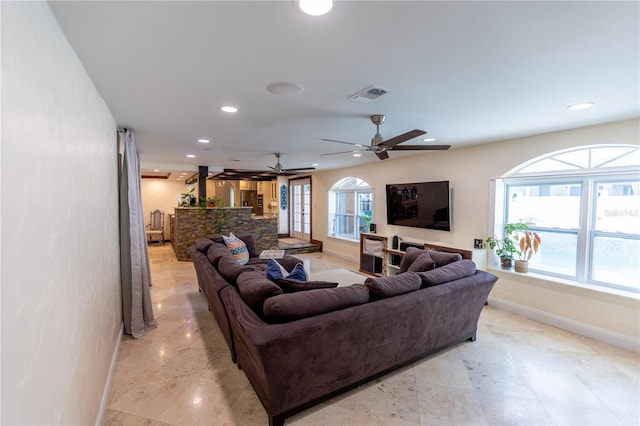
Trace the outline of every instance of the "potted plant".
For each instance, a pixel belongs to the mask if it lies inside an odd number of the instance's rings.
[[[206,198],[206,203],[207,207],[222,207],[223,203],[222,199],[216,196],[210,196]]]
[[[195,206],[196,202],[196,197],[194,193],[195,186],[191,188],[186,192],[180,194],[179,201],[179,207],[186,207]]]
[[[538,250],[541,244],[541,237],[536,232],[525,230],[519,240],[519,259],[515,261],[515,272],[528,272],[528,261]]]
[[[504,230],[503,238],[499,239],[496,236],[492,237],[488,237],[485,241],[489,249],[494,250],[501,260],[501,267],[504,269],[510,269],[513,265],[513,261],[516,255],[520,256],[518,231],[528,230],[527,224],[523,223],[509,223],[505,225]]]

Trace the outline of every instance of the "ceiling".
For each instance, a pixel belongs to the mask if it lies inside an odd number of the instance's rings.
[[[193,174],[199,165],[222,168],[267,170],[276,163],[273,152],[282,152],[283,168],[309,167],[314,163],[322,170],[380,161],[371,151],[356,159],[351,154],[321,155],[352,149],[348,146],[320,140],[329,139],[368,144],[376,131],[368,116],[385,113],[387,119],[379,131],[387,139],[413,129],[424,129],[439,144],[450,144],[453,148],[631,118],[640,116],[640,17],[639,2],[541,2],[337,1],[330,13],[318,18],[302,14],[292,1],[129,2],[117,1],[52,1],[51,8],[120,128],[132,128],[145,170],[173,171],[172,178],[187,170]],[[352,94],[371,85],[389,90],[385,95],[368,103],[348,98]],[[275,82],[289,82],[305,87],[300,95],[273,95],[266,87]],[[587,100],[596,103],[592,109],[568,112],[566,106]],[[221,105],[234,105],[240,110],[233,114],[220,111]],[[386,161],[415,153],[394,151]],[[429,144],[418,137],[407,144]],[[202,138],[211,140],[207,145],[196,141]]]

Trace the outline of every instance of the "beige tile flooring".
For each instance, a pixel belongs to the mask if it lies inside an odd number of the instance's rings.
[[[532,321],[488,306],[482,313],[476,342],[464,342],[341,395],[286,420],[287,425],[600,425],[640,424],[640,364],[639,355]],[[125,335],[122,342],[105,421],[109,425],[268,425],[268,418],[244,374],[231,361],[229,352],[203,296],[197,289],[196,276],[191,262],[176,262],[170,244],[149,247],[153,284],[151,294],[159,326],[137,341]],[[299,255],[310,260],[312,270],[339,268],[355,269],[356,265],[319,253]]]

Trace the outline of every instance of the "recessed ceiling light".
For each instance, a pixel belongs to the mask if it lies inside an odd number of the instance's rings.
[[[201,143],[210,143],[210,140],[208,139],[198,139],[198,142]]]
[[[424,138],[423,141],[426,142],[431,142],[435,141],[435,138]]]
[[[361,157],[361,153],[357,152],[354,152],[353,156],[356,157]]]
[[[222,106],[220,109],[225,112],[234,113],[238,111],[238,108],[237,108],[233,106]]]
[[[312,167],[318,167],[318,163],[312,163]]]
[[[333,0],[299,0],[298,4],[301,10],[305,13],[314,16],[318,16],[323,15],[329,12],[332,8],[333,4]]]
[[[154,169],[154,172],[160,172],[160,170],[158,169]]]
[[[364,145],[360,144],[359,144],[355,143],[357,144],[353,144],[358,147],[362,147]]]
[[[182,173],[180,174],[184,176],[188,174],[186,172],[182,172]]]
[[[187,154],[186,157],[190,158],[194,158],[197,156],[193,154]]]
[[[579,103],[568,106],[567,109],[573,111],[577,110],[581,110],[590,108],[594,106],[594,103],[592,102],[582,102],[584,103]]]

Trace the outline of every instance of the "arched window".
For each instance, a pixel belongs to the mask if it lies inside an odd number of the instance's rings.
[[[328,194],[328,228],[330,236],[355,240],[359,240],[360,232],[372,219],[373,205],[373,198],[372,189],[368,183],[356,177],[348,177],[342,179],[332,186]]]
[[[529,260],[529,271],[571,279],[580,282],[632,291],[640,293],[640,147],[624,145],[597,145],[551,153],[523,164],[506,174],[496,185],[496,212],[504,212],[504,216],[496,221],[496,229],[501,229],[504,223],[524,222],[542,237],[540,251]]]

